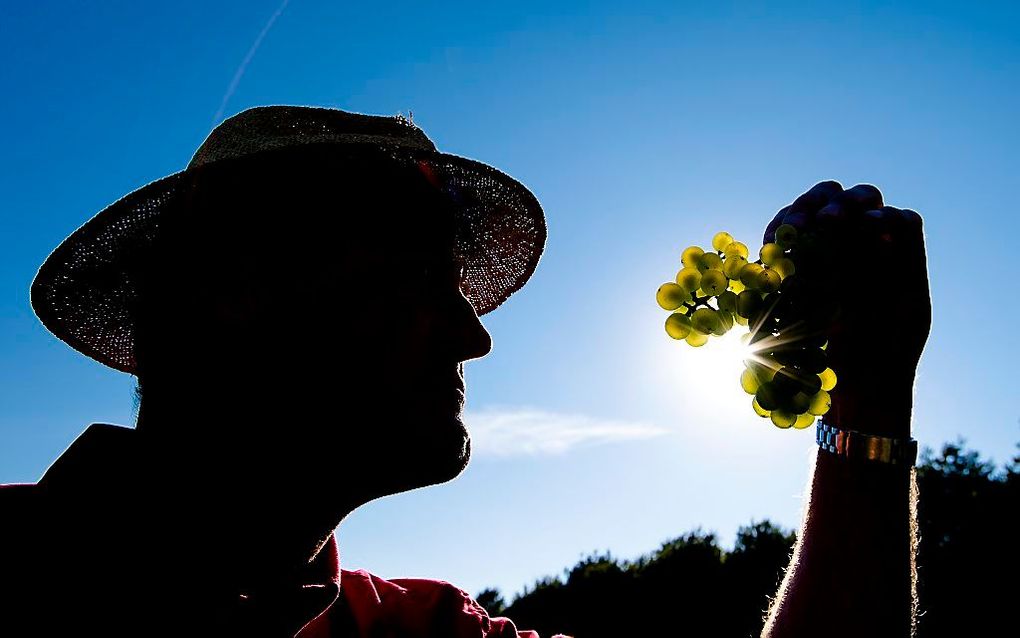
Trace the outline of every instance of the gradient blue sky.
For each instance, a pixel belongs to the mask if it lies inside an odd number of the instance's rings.
[[[986,2],[706,3],[659,2],[357,3],[292,0],[267,34],[225,106],[225,114],[266,103],[317,104],[386,115],[409,110],[441,149],[492,163],[526,183],[544,204],[550,225],[547,251],[529,287],[484,320],[496,344],[490,356],[467,365],[470,422],[479,450],[468,472],[452,484],[384,499],[355,512],[340,528],[342,563],[388,576],[417,575],[447,579],[473,592],[491,584],[512,592],[596,549],[631,557],[700,524],[729,543],[738,525],[766,517],[795,526],[813,437],[810,431],[779,431],[753,415],[737,385],[739,363],[668,340],[652,294],[675,273],[680,248],[724,228],[757,248],[761,228],[774,212],[819,179],[877,183],[891,204],[915,208],[926,217],[935,322],[918,378],[914,436],[931,447],[959,436],[1001,462],[1020,439],[1016,394],[1018,296],[1016,263],[1020,25],[1015,4]],[[28,287],[37,267],[57,243],[92,214],[130,190],[183,167],[209,130],[240,63],[280,1],[191,2],[18,3],[5,8],[0,41],[4,149],[0,166],[0,482],[34,481],[89,422],[132,423],[132,379],[83,358],[50,336],[29,310]],[[895,330],[912,318],[892,317],[876,330]],[[897,272],[868,286],[898,286]]]

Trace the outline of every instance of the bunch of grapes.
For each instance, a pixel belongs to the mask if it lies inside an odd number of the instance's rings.
[[[703,346],[714,336],[722,336],[736,325],[748,327],[749,332],[741,338],[752,347],[739,381],[746,392],[753,395],[752,408],[759,416],[770,419],[779,428],[806,428],[829,409],[831,402],[829,393],[836,385],[836,375],[828,365],[826,349],[826,332],[834,317],[834,309],[823,286],[813,275],[818,271],[816,264],[822,257],[816,237],[801,234],[792,225],[783,225],[776,230],[775,241],[762,246],[757,260],[750,260],[748,247],[725,232],[719,232],[712,239],[712,252],[692,245],[681,254],[682,267],[672,282],[662,284],[655,295],[658,305],[671,312],[665,322],[666,333],[674,339],[684,340],[693,347]]]

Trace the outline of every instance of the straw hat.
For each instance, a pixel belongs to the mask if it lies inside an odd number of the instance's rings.
[[[243,111],[218,125],[196,152],[186,169],[141,187],[98,213],[63,241],[43,263],[31,287],[31,303],[39,319],[54,335],[85,355],[120,371],[136,373],[133,313],[144,261],[132,258],[157,242],[161,219],[179,203],[195,174],[239,159],[305,145],[334,144],[375,154],[382,152],[399,162],[412,162],[453,201],[456,209],[455,251],[465,267],[464,291],[479,315],[492,311],[526,283],[536,268],[546,240],[546,224],[540,204],[528,189],[511,177],[480,162],[440,152],[422,130],[404,118],[357,114],[334,109],[293,106],[264,106]]]

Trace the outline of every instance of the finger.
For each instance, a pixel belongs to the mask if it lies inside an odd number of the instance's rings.
[[[846,208],[845,212],[850,215],[859,214],[870,210],[881,209],[883,205],[883,198],[880,190],[875,186],[868,184],[859,184],[838,195],[836,199]]]
[[[785,217],[792,207],[786,206],[779,211],[766,227],[763,237],[763,244],[771,243],[774,242],[775,236],[775,230],[784,223]]]
[[[827,180],[816,184],[800,196],[790,205],[781,209],[768,225],[763,236],[763,243],[769,243],[773,241],[776,228],[785,223],[789,223],[802,229],[812,220],[814,213],[843,191],[842,187],[837,181]]]
[[[819,182],[806,192],[798,197],[790,206],[791,212],[795,212],[814,213],[830,202],[837,195],[843,192],[843,188],[837,181],[827,181]]]

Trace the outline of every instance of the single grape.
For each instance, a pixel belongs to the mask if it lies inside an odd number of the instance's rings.
[[[750,290],[743,290],[737,297],[737,314],[745,318],[749,318],[755,311],[762,307],[762,299],[757,292]]]
[[[762,292],[769,293],[775,292],[779,289],[782,279],[778,272],[770,268],[761,270],[757,277],[757,289]]]
[[[807,372],[814,374],[821,374],[827,367],[827,355],[823,349],[814,347],[808,347],[803,350],[799,364],[800,367]]]
[[[718,310],[716,313],[720,321],[720,330],[713,332],[718,336],[723,336],[732,328],[734,323],[733,316],[730,312],[723,310]]]
[[[807,373],[791,366],[785,366],[777,372],[775,381],[785,388],[789,388],[791,393],[802,392],[808,395],[808,397],[812,396],[821,388],[821,382],[817,375]]]
[[[690,299],[689,294],[680,286],[675,283],[663,283],[656,292],[656,302],[665,310],[674,310]]]
[[[771,411],[770,416],[773,423],[778,427],[782,429],[790,428],[796,421],[797,416],[789,411],[778,409]]]
[[[730,255],[735,254],[739,255],[746,259],[748,257],[749,253],[747,246],[741,242],[734,241],[727,246],[727,248],[723,251],[727,259]]]
[[[731,279],[729,289],[738,294],[746,289],[745,285],[741,282],[739,278]]]
[[[773,270],[777,272],[784,280],[794,274],[796,270],[794,263],[792,260],[786,257],[782,257],[775,260],[775,262],[771,265]]]
[[[779,395],[775,386],[774,382],[770,381],[759,385],[758,389],[755,395],[755,399],[762,408],[766,410],[773,410],[778,407]]]
[[[758,403],[757,399],[755,397],[752,401],[752,408],[760,417],[767,418],[770,416],[770,411],[763,409]]]
[[[733,242],[734,238],[728,232],[722,231],[715,234],[712,240],[712,245],[714,249],[721,252],[725,250],[727,246]]]
[[[742,326],[748,326],[748,319],[740,316],[739,314],[734,314],[733,318],[735,323]]]
[[[754,289],[757,287],[757,279],[759,275],[764,269],[758,264],[750,262],[741,269],[739,279],[747,288]]]
[[[709,338],[707,334],[702,333],[697,330],[692,329],[686,337],[685,339],[688,344],[694,347],[698,347],[702,346],[707,342]]]
[[[678,340],[686,338],[691,330],[691,320],[683,314],[673,313],[666,318],[665,325],[665,330],[670,337]]]
[[[688,292],[696,291],[700,286],[702,276],[700,271],[692,267],[684,267],[676,274],[676,283],[684,290]]]
[[[741,374],[740,383],[743,390],[749,394],[756,394],[760,385],[758,378],[751,370],[745,369]]]
[[[774,243],[766,243],[760,250],[759,255],[762,262],[767,265],[771,265],[778,259],[782,258],[784,254],[784,249]]]
[[[829,410],[831,406],[831,398],[828,392],[824,390],[819,390],[811,399],[808,411],[811,415],[820,416],[826,414]]]
[[[734,254],[727,257],[723,265],[722,272],[730,279],[738,279],[741,271],[748,262],[745,258],[737,254]]]
[[[810,414],[800,414],[797,418],[793,425],[794,429],[804,429],[808,427],[813,424],[814,420],[814,416]]]
[[[714,310],[707,308],[698,308],[693,314],[691,319],[694,329],[705,334],[714,333],[721,327],[721,320]]]
[[[697,268],[703,272],[712,269],[721,271],[723,267],[723,260],[718,254],[710,252],[700,256],[697,261]]]
[[[792,395],[790,402],[790,411],[796,414],[801,414],[807,412],[811,403],[812,396],[802,391],[799,391]]]
[[[705,270],[702,274],[700,283],[702,288],[708,295],[713,296],[719,295],[726,291],[728,282],[726,277],[720,270]]]
[[[697,246],[690,246],[682,252],[681,261],[684,267],[693,268],[697,268],[698,262],[704,253],[703,249]]]
[[[736,312],[737,295],[731,291],[726,291],[718,296],[717,301],[718,308],[732,313]]]
[[[834,371],[831,368],[827,368],[818,375],[821,383],[820,388],[828,392],[832,390],[835,386],[837,382],[837,377]]]
[[[793,247],[796,243],[798,234],[796,228],[789,224],[783,224],[776,229],[775,236],[775,243],[784,249]]]

